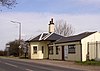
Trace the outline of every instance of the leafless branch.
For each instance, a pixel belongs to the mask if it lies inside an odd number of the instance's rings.
[[[0,6],[4,6],[8,8],[15,7],[16,3],[17,5],[16,0],[0,0]]]
[[[66,21],[62,20],[58,20],[56,23],[55,28],[55,33],[57,33],[64,36],[69,36],[73,34],[74,33],[74,29],[73,29],[72,25],[68,24]]]

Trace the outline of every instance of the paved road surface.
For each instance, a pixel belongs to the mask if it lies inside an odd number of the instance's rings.
[[[68,68],[65,68],[54,66],[47,65],[34,63],[32,62],[26,62],[13,60],[2,58],[0,58],[0,71],[83,71],[81,70],[72,69]]]

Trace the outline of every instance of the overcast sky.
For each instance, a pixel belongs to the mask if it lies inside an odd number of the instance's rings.
[[[18,23],[14,24],[9,21],[14,21],[21,22],[22,26],[22,37],[23,39],[27,39],[33,36],[35,36],[43,32],[47,32],[48,30],[48,26],[50,19],[50,18],[54,18],[54,22],[56,22],[58,20],[62,19],[66,21],[70,24],[75,28],[75,34],[76,34],[89,31],[100,31],[100,0],[17,0],[17,4],[18,3],[15,8],[11,9],[7,9],[4,7],[0,7],[0,9],[4,10],[1,12],[0,13],[0,50],[3,50],[5,48],[5,44],[10,41],[14,41],[12,40],[18,39]]]

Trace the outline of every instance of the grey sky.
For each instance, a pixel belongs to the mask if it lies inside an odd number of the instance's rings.
[[[23,39],[27,39],[33,36],[35,36],[43,32],[48,32],[48,26],[50,19],[51,18],[53,17],[55,23],[58,20],[62,19],[68,22],[68,24],[71,24],[75,29],[75,34],[88,31],[100,31],[100,0],[62,0],[42,0],[44,1],[38,0],[16,0],[18,1],[18,5],[14,8],[11,10],[9,10],[3,7],[0,8],[3,9],[3,12],[0,12],[0,34],[1,32],[0,39],[0,49],[4,49],[7,42],[12,41],[16,39],[18,39],[18,24],[14,24],[9,21],[17,21],[22,23],[22,37]]]

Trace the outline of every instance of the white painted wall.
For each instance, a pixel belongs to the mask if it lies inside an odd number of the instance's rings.
[[[50,42],[44,41],[40,41],[42,42],[31,42],[30,45],[30,49],[29,47],[30,52],[29,50],[30,56],[30,58],[33,59],[41,59],[48,58],[48,46],[46,45]],[[34,54],[33,47],[33,46],[37,46],[37,54]],[[42,53],[42,45],[44,48],[44,53]]]
[[[98,32],[95,33],[89,36],[84,38],[81,40],[82,48],[82,61],[86,61],[87,49],[87,45],[88,47],[87,43],[89,42],[93,42],[100,41],[100,33]],[[95,50],[93,49],[90,50],[92,51],[94,52],[92,52],[90,57],[95,58],[95,55],[91,55],[94,54]],[[99,53],[100,55],[100,52]]]

